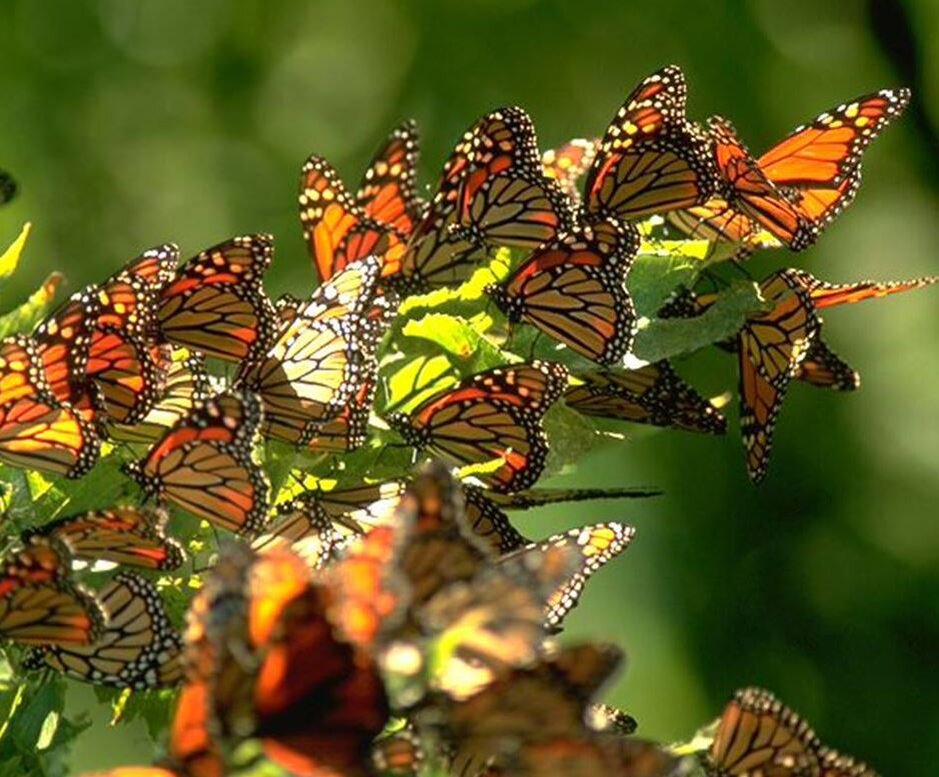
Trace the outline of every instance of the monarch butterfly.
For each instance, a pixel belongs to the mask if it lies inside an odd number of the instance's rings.
[[[31,669],[49,667],[68,676],[96,684],[139,690],[177,685],[182,679],[180,635],[171,625],[164,611],[159,593],[150,582],[132,572],[121,572],[100,592],[99,596],[108,624],[94,644],[87,646],[64,646],[33,648],[24,661],[24,667]]]
[[[151,346],[155,335],[154,302],[161,284],[165,282],[178,257],[175,246],[167,244],[145,252],[100,285],[87,287],[74,295],[57,311],[37,327],[35,334],[38,349],[52,390],[61,401],[71,403],[91,419],[96,408],[117,422],[133,422],[148,411],[161,387],[162,376],[151,354]]]
[[[33,341],[23,336],[0,340],[0,460],[13,466],[39,470],[71,478],[81,477],[95,465],[100,452],[100,440],[92,424],[69,405],[59,403],[46,381],[40,356]]]
[[[677,66],[669,66],[645,78],[628,97],[607,129],[585,182],[585,209],[593,216],[609,216],[629,220],[703,204],[716,192],[716,179],[708,153],[709,140],[705,134],[685,118],[687,88],[683,72]]]
[[[571,206],[556,180],[544,176],[533,121],[522,108],[510,107],[492,112],[480,119],[472,129],[466,171],[462,178],[457,201],[457,234],[465,234],[474,244],[534,248],[573,228],[573,214]]]
[[[665,359],[634,370],[613,369],[588,371],[574,375],[583,383],[571,387],[565,392],[564,400],[567,405],[583,415],[608,418],[713,434],[723,434],[726,430],[726,419],[709,401],[681,379]]]
[[[772,307],[768,312],[751,315],[734,340],[723,347],[737,352],[739,369],[740,423],[745,450],[748,474],[753,482],[758,483],[765,477],[773,440],[773,432],[786,390],[818,340],[820,325],[807,285],[806,273],[792,268],[769,275],[759,286],[760,297]],[[697,296],[692,293],[684,293],[671,301],[659,315],[692,316],[712,305],[717,295]],[[814,364],[810,363],[808,370],[812,371]]]
[[[851,304],[871,299],[884,297],[894,294],[927,287],[939,282],[939,276],[928,276],[905,281],[881,282],[869,280],[846,284],[833,284],[822,281],[801,270],[799,276],[808,292],[815,310],[820,310],[845,304]]]
[[[796,129],[757,160],[759,168],[772,183],[789,195],[800,214],[822,231],[853,201],[861,181],[861,157],[868,144],[895,118],[901,115],[909,101],[910,93],[907,89],[885,90],[861,96],[822,113],[811,122]],[[669,220],[690,234],[712,240],[743,242],[754,240],[757,228],[746,215],[735,211],[723,200],[715,197],[703,207],[686,212],[670,214]]]
[[[587,707],[622,662],[622,654],[614,646],[588,643],[561,648],[527,667],[514,669],[467,698],[454,700],[442,709],[444,741],[449,743],[453,753],[449,769],[452,774],[484,774],[486,768],[541,777],[553,774],[627,774],[604,736],[590,729],[585,722]]]
[[[402,255],[405,249],[405,235],[389,225],[367,215],[348,193],[334,169],[323,159],[314,155],[304,164],[301,175],[299,201],[300,215],[304,236],[321,281],[326,282],[352,262],[376,255],[382,260],[382,274],[388,276],[398,272]]]
[[[272,236],[264,234],[232,238],[203,251],[179,268],[174,279],[161,290],[158,308],[158,321],[161,335],[168,342],[198,351],[207,356],[238,363],[256,357],[264,349],[275,332],[276,312],[263,290],[262,279],[271,262],[273,254]]]
[[[818,235],[817,225],[806,217],[787,192],[779,189],[768,177],[740,140],[730,122],[721,117],[712,117],[709,122],[715,164],[720,173],[724,189],[722,196],[731,207],[759,224],[793,251],[803,250],[814,242]]]
[[[821,338],[819,333],[811,343],[805,356],[799,365],[794,375],[794,379],[819,387],[828,388],[839,391],[853,391],[860,387],[860,375],[836,354],[831,349]]]
[[[224,528],[252,536],[262,524],[266,514],[270,486],[263,471],[251,458],[252,448],[261,420],[261,401],[254,395],[230,391],[209,399],[195,407],[164,434],[141,461],[124,464],[125,471],[142,487],[149,497],[161,501],[170,501],[191,513]]]
[[[282,325],[277,338],[260,360],[247,366],[238,380],[239,385],[260,395],[264,408],[264,435],[306,446],[323,434],[321,424],[364,405],[366,410],[364,421],[359,410],[355,420],[360,426],[348,433],[357,440],[363,435],[377,370],[374,354],[389,317],[387,307],[378,308],[378,316],[371,318],[365,313],[375,300],[375,286],[380,270],[379,260],[372,257],[349,265],[331,280],[319,287],[307,304],[295,311],[293,319]],[[330,429],[331,434],[341,435],[343,430]]]
[[[449,582],[415,610],[423,638],[448,645],[448,659],[433,670],[429,687],[453,699],[465,699],[513,668],[530,665],[540,655],[546,632],[544,620],[546,603],[571,575],[575,565],[574,552],[570,546],[546,544],[526,553],[507,557],[497,565],[480,565],[474,576]]]
[[[767,691],[756,688],[746,688],[736,692],[721,716],[708,756],[709,765],[721,775],[742,775],[773,774],[781,777],[825,774],[834,777],[838,772],[820,772],[818,754],[821,743],[806,722]],[[873,777],[873,772],[858,771],[858,775],[869,774]]]
[[[43,366],[44,375],[50,390],[57,400],[73,407],[88,421],[95,420],[95,403],[100,403],[100,398],[94,395],[85,375],[91,339],[94,333],[93,322],[101,308],[93,286],[75,293],[59,309],[38,325],[33,334],[37,354]]]
[[[392,284],[403,294],[425,291],[442,286],[457,285],[468,279],[475,268],[470,256],[481,248],[465,234],[457,234],[458,203],[462,182],[466,175],[473,144],[473,127],[462,136],[444,165],[435,194],[408,238],[406,250],[401,260],[400,272],[392,276]]]
[[[543,172],[546,177],[556,180],[573,205],[579,206],[581,199],[578,182],[592,165],[600,148],[600,140],[577,138],[556,149],[550,149],[542,154],[541,161]]]
[[[477,476],[495,491],[523,490],[532,485],[543,471],[547,450],[547,440],[541,425],[542,416],[558,398],[566,385],[568,373],[562,365],[538,361],[528,364],[496,368],[467,378],[455,387],[425,401],[408,415],[393,413],[387,417],[388,423],[413,447],[428,450],[457,465],[481,464],[501,459],[503,463],[495,472],[483,472]]]
[[[403,235],[410,235],[420,218],[424,206],[417,194],[417,181],[419,150],[419,139],[415,123],[410,120],[403,123],[395,129],[375,155],[363,178],[355,197],[356,202],[367,217],[396,230]]]
[[[740,426],[745,449],[748,475],[756,484],[764,478],[767,470],[775,422],[787,388],[817,335],[819,324],[809,296],[796,271],[780,271],[770,276],[759,285],[762,298],[774,306],[769,312],[750,317],[738,336],[737,348],[740,377]]]
[[[608,522],[570,530],[530,544],[506,556],[500,563],[552,547],[571,548],[576,561],[575,568],[551,594],[545,608],[545,625],[551,633],[560,631],[566,616],[578,605],[588,579],[602,567],[626,549],[635,535],[635,528],[620,523]]]
[[[173,349],[163,366],[164,374],[163,389],[159,398],[149,412],[140,420],[131,424],[111,424],[108,428],[110,437],[119,441],[150,444],[161,437],[171,427],[192,410],[195,405],[210,397],[212,386],[206,370],[204,357],[197,354],[190,354],[184,349]]]
[[[60,543],[46,537],[34,537],[27,540],[23,548],[4,557],[0,571],[0,638],[28,645],[89,645],[97,640],[105,623],[104,615],[98,600],[83,587],[69,581],[70,559],[66,550]]]
[[[128,506],[96,511],[60,519],[45,525],[35,533],[52,537],[61,542],[75,559],[90,561],[99,560],[157,570],[177,569],[185,559],[185,552],[179,543],[166,535],[165,526],[169,515],[163,510],[132,507]]]
[[[356,772],[367,761],[370,741],[382,730],[388,714],[388,704],[378,671],[358,642],[346,642],[339,634],[368,638],[369,631],[362,625],[376,623],[364,615],[378,611],[387,615],[390,590],[383,587],[384,575],[373,570],[390,562],[388,536],[383,533],[364,537],[362,544],[334,569],[327,582],[315,583],[302,559],[286,551],[274,551],[257,555],[243,547],[224,559],[194,603],[187,637],[197,667],[204,667],[209,716],[215,719],[224,738],[236,741],[247,736],[259,738],[268,757],[293,773],[315,775],[334,769],[342,773]],[[211,661],[200,661],[198,653],[207,650]]]
[[[387,525],[394,520],[405,486],[404,481],[389,481],[380,483],[329,489],[310,489],[302,492],[293,499],[278,506],[276,517],[253,542],[252,547],[259,551],[288,546],[317,570],[334,560],[356,535],[365,533],[378,526]]]
[[[626,276],[639,247],[639,235],[635,229],[611,219],[588,225],[541,246],[500,286],[490,286],[485,290],[512,322],[525,321],[587,358],[605,364],[618,362],[631,347],[636,328],[636,311],[625,285]]]
[[[797,367],[793,379],[817,386],[842,391],[852,391],[860,386],[860,375],[837,355],[831,349],[821,337],[821,320],[816,337],[812,340],[804,357]],[[717,299],[716,295],[699,296],[689,291],[683,291],[671,299],[659,312],[659,317],[695,317],[705,310]],[[732,352],[736,351],[736,339],[716,344],[722,349]]]

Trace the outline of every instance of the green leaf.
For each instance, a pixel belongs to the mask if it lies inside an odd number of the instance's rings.
[[[752,283],[738,283],[720,297],[717,302],[701,315],[690,319],[654,319],[637,334],[633,351],[636,357],[644,361],[651,362],[695,351],[714,343],[725,340],[736,335],[749,315],[765,309],[765,305],[759,298],[756,285]]]
[[[663,250],[660,243],[652,243],[643,246],[646,250],[638,255],[628,275],[627,285],[639,315],[652,318],[672,291],[680,285],[691,287],[702,265],[696,244],[704,241],[682,241],[678,246],[685,247],[685,251]]]
[[[28,221],[23,226],[18,236],[0,257],[0,279],[8,277],[14,273],[18,266],[27,239],[31,230],[31,225]]]
[[[456,383],[457,378],[450,360],[442,355],[430,356],[426,355],[407,358],[402,355],[403,365],[389,375],[384,382],[385,399],[381,404],[386,412],[395,411],[406,412],[414,408],[426,399]]]
[[[40,287],[30,296],[28,300],[0,318],[0,337],[6,337],[12,334],[31,332],[35,327],[47,314],[55,298],[57,290],[63,279],[62,275],[56,272],[49,275]]]

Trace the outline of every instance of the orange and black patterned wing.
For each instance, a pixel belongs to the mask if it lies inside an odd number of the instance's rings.
[[[95,642],[105,624],[105,618],[97,598],[81,586],[70,581],[70,559],[63,545],[48,538],[34,537],[20,550],[9,554],[0,561],[0,639],[28,645],[87,645]]]
[[[531,119],[522,108],[510,107],[492,112],[479,120],[473,129],[467,171],[463,178],[458,200],[458,222],[474,242],[485,245],[518,247],[533,249],[573,227],[573,215],[570,203],[557,181],[544,175],[534,127]]]
[[[120,441],[151,444],[160,437],[198,404],[208,398],[212,392],[212,385],[206,370],[204,358],[200,355],[184,355],[186,350],[182,349],[159,363],[163,376],[163,386],[158,399],[148,413],[137,422],[126,424],[111,424],[108,428],[109,437]]]
[[[427,291],[436,287],[457,285],[469,278],[475,268],[471,254],[481,248],[465,237],[457,237],[453,234],[457,225],[458,203],[463,181],[467,173],[472,148],[473,127],[462,136],[445,163],[434,195],[408,239],[406,250],[401,260],[400,273],[392,274],[392,281],[397,289],[404,293]]]
[[[26,657],[23,665],[29,669],[51,668],[70,677],[94,684],[139,690],[174,686],[182,681],[181,638],[166,616],[159,593],[152,583],[133,573],[121,572],[98,594],[107,620],[107,625],[93,645],[59,646],[33,649]]]
[[[709,129],[714,162],[721,178],[721,196],[731,208],[753,220],[792,250],[797,251],[805,249],[814,242],[818,235],[816,225],[806,218],[790,198],[770,180],[740,140],[730,122],[720,117],[712,117],[709,122]]]
[[[583,356],[600,363],[609,364],[619,361],[631,346],[636,330],[636,311],[625,285],[626,276],[639,248],[640,239],[637,230],[609,218],[587,226],[540,246],[502,285],[486,288],[490,295],[511,321],[529,323]]]
[[[564,394],[565,404],[584,415],[722,435],[726,430],[726,419],[714,405],[681,379],[667,361],[663,360],[634,370],[595,370],[576,375],[583,382],[568,389]]]
[[[809,292],[813,306],[817,310],[879,298],[927,287],[939,282],[939,276],[929,276],[903,281],[881,282],[869,280],[846,284],[833,284],[821,281],[804,272],[801,275]]]
[[[410,119],[395,129],[376,153],[361,182],[355,201],[366,217],[397,230],[401,235],[410,236],[422,214],[423,204],[417,194],[417,184],[419,153],[419,141],[416,124]]]
[[[22,336],[0,340],[0,459],[13,466],[34,469],[71,478],[81,477],[95,465],[100,452],[100,440],[91,422],[69,405],[61,404],[50,388],[39,350],[31,339]]]
[[[347,192],[338,175],[328,162],[318,156],[311,156],[304,165],[301,174],[299,200],[300,216],[304,237],[321,281],[327,281],[351,263],[369,256],[377,256],[383,261],[383,275],[397,274],[406,239],[404,234],[395,228],[367,216]]]
[[[772,275],[760,285],[763,299],[774,304],[772,311],[749,318],[737,338],[740,390],[740,427],[746,453],[748,475],[756,484],[765,477],[772,445],[774,427],[786,390],[817,335],[818,320],[798,273],[790,271],[782,271]]]
[[[838,356],[818,335],[812,342],[804,358],[799,365],[793,378],[817,387],[828,388],[838,391],[852,391],[860,388],[860,374]]]
[[[94,406],[96,398],[86,378],[86,368],[97,315],[101,309],[96,287],[90,286],[74,294],[59,308],[37,326],[32,335],[48,386],[58,401],[69,404],[77,410],[88,420],[94,419]]]
[[[261,420],[261,401],[254,395],[230,391],[207,400],[170,428],[141,461],[125,465],[126,470],[150,496],[159,502],[168,501],[218,526],[252,536],[262,525],[266,516],[270,487],[263,470],[252,460],[252,448]]]
[[[531,554],[542,554],[550,548],[563,548],[569,551],[575,560],[572,570],[549,596],[545,607],[545,626],[552,634],[561,631],[566,616],[578,605],[589,578],[628,547],[635,534],[635,528],[620,523],[610,522],[570,530],[533,543],[505,557],[506,561]]]
[[[502,460],[496,471],[480,471],[473,473],[491,488],[498,491],[513,491],[528,488],[537,480],[543,470],[548,448],[541,421],[545,412],[561,394],[567,383],[567,370],[561,365],[537,361],[530,364],[497,368],[469,377],[453,388],[424,402],[409,415],[391,414],[387,420],[413,447],[428,450],[457,466],[485,465]]]
[[[222,360],[240,363],[257,356],[267,345],[276,332],[276,314],[270,301],[264,292],[262,281],[273,257],[272,237],[264,234],[236,237],[205,250],[179,268],[174,279],[161,290],[158,308],[158,319],[161,336],[164,340]]]
[[[168,516],[164,510],[122,506],[59,519],[41,527],[37,533],[53,537],[66,547],[74,558],[90,562],[103,561],[155,570],[171,570],[180,567],[185,559],[185,552],[177,541],[167,536],[165,528]]]
[[[816,752],[819,745],[817,738],[807,723],[768,692],[758,688],[748,688],[736,692],[724,710],[707,757],[709,765],[717,775],[748,777],[763,775],[767,777],[813,777],[820,773]]]
[[[865,149],[892,121],[903,113],[910,99],[909,89],[885,90],[861,96],[822,113],[809,123],[798,127],[784,139],[758,158],[759,166],[769,179],[778,185],[793,186],[808,190],[819,189],[834,189],[855,176]]]
[[[715,192],[716,180],[708,153],[708,137],[685,118],[687,89],[684,75],[679,67],[668,66],[644,79],[628,97],[608,127],[585,183],[585,207],[590,214],[630,220],[704,204]]]
[[[581,200],[579,186],[580,180],[592,166],[600,147],[600,140],[577,138],[560,147],[543,152],[541,159],[543,172],[546,177],[556,180],[573,205],[579,207]]]
[[[504,555],[530,544],[530,540],[523,535],[512,525],[510,520],[503,510],[478,487],[466,486],[464,490],[465,504],[465,522],[470,528],[473,534],[487,544],[497,555]]]
[[[259,394],[264,408],[263,434],[305,447],[349,449],[362,443],[377,377],[376,350],[390,318],[391,305],[383,303],[376,307],[375,287],[380,271],[380,261],[373,257],[349,265],[316,291],[310,301],[293,311],[291,320],[283,325],[276,339],[260,361],[246,365],[237,384]]]

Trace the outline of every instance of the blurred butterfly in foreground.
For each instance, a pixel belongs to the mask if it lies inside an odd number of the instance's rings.
[[[315,581],[308,566],[292,552],[280,550],[257,554],[243,546],[231,547],[222,558],[191,607],[187,641],[190,664],[194,669],[177,714],[202,721],[203,740],[212,741],[214,736],[234,744],[246,737],[259,738],[269,759],[292,772],[300,775],[359,774],[368,760],[371,741],[383,728],[390,713],[382,682],[370,654],[380,630],[389,627],[402,603],[391,571],[408,521],[402,513],[396,527],[378,527],[349,547],[343,559]]]
[[[877,777],[877,773],[864,764],[824,746],[806,722],[767,691],[757,688],[747,688],[737,691],[723,712],[706,758],[709,774],[713,777],[828,777]]]

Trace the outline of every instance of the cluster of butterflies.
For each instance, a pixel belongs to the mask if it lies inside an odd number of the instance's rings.
[[[23,537],[20,548],[4,557],[0,625],[4,638],[29,646],[21,662],[24,669],[62,672],[77,679],[124,688],[179,687],[166,756],[153,766],[115,768],[108,777],[220,777],[263,756],[293,774],[320,777],[415,776],[428,768],[456,775],[619,775],[623,777],[679,777],[701,763],[710,776],[877,777],[869,767],[822,746],[806,724],[764,691],[740,691],[722,715],[708,750],[682,756],[632,736],[637,724],[627,713],[599,702],[600,693],[624,660],[617,647],[589,642],[559,646],[553,639],[592,573],[631,544],[633,528],[612,522],[576,529],[534,544],[505,530],[509,522],[497,503],[453,477],[445,465],[432,461],[408,480],[319,493],[310,491],[282,506],[266,533],[253,541],[224,545],[190,606],[182,634],[170,624],[154,586],[140,574],[122,569],[96,594],[71,579],[75,561],[105,561],[149,571],[173,569],[183,562],[184,552],[165,533],[165,513],[128,508],[63,518]],[[599,495],[535,493],[515,499],[495,497],[503,507]]]
[[[242,740],[260,741],[266,756],[298,774],[365,774],[371,760],[388,773],[407,774],[428,741],[447,754],[453,774],[478,775],[576,773],[669,776],[682,768],[670,754],[622,736],[629,716],[597,705],[594,697],[622,659],[611,646],[555,647],[549,639],[577,603],[588,577],[630,544],[630,526],[598,523],[533,544],[512,526],[503,509],[632,493],[530,490],[543,473],[549,446],[542,419],[557,401],[585,415],[714,433],[726,431],[725,417],[663,361],[626,370],[640,318],[624,283],[642,244],[636,222],[660,214],[692,238],[798,249],[808,246],[857,193],[862,150],[907,103],[906,91],[882,91],[828,111],[755,160],[722,118],[702,128],[686,118],[682,71],[671,66],[645,79],[627,99],[603,137],[540,154],[531,118],[519,108],[500,109],[481,118],[459,139],[428,202],[417,194],[417,132],[409,123],[392,132],[352,195],[326,161],[312,156],[302,168],[299,203],[304,235],[322,283],[307,299],[267,297],[262,284],[274,252],[269,235],[233,237],[182,263],[171,243],[145,252],[102,283],[78,291],[29,335],[0,340],[0,462],[66,477],[82,477],[96,464],[105,440],[135,452],[123,468],[157,507],[115,508],[57,520],[24,537],[4,556],[0,590],[0,638],[30,647],[22,664],[124,689],[182,685],[167,765],[126,775],[221,775]],[[403,296],[464,283],[495,246],[528,252],[506,278],[485,288],[510,325],[525,323],[565,347],[576,367],[534,358],[472,374],[401,413],[376,406],[381,355]],[[857,387],[857,375],[820,340],[820,309],[931,284],[935,279],[836,286],[790,268],[759,284],[766,310],[751,316],[728,348],[739,353],[743,428],[751,477],[764,476],[780,403],[792,379],[843,390]],[[255,456],[260,435],[334,458],[359,448],[382,422],[411,447],[441,461],[415,478],[310,491],[274,508],[270,481]],[[181,636],[170,624],[155,588],[141,573],[123,569],[97,592],[74,579],[76,564],[105,561],[152,571],[177,568],[185,555],[164,529],[170,505],[242,537],[211,568]],[[868,775],[827,752],[795,728],[806,755],[752,762],[738,743],[710,755],[715,774]],[[672,296],[660,318],[705,316],[717,297],[688,290]],[[403,731],[375,742],[392,714],[408,721]],[[228,363],[227,379],[208,375],[207,359]],[[455,483],[446,467],[472,474],[479,486]],[[763,754],[765,724],[760,717],[752,745]],[[382,679],[401,678],[391,699]]]
[[[717,433],[726,429],[724,416],[662,361],[631,370],[622,367],[637,332],[637,314],[624,281],[641,244],[635,221],[661,212],[690,233],[747,245],[764,232],[791,248],[806,246],[851,200],[859,187],[862,150],[908,102],[907,92],[883,90],[824,113],[754,161],[724,120],[714,120],[704,129],[685,117],[686,86],[681,69],[669,66],[643,80],[616,115],[602,140],[576,142],[542,156],[530,117],[518,107],[493,111],[467,130],[446,162],[436,191],[428,203],[417,194],[417,135],[412,124],[401,125],[382,145],[353,196],[325,160],[312,156],[302,168],[299,203],[304,235],[323,284],[305,301],[286,295],[273,304],[262,288],[274,248],[265,234],[232,238],[178,265],[178,250],[169,244],[147,251],[110,278],[77,293],[32,334],[0,343],[0,374],[9,390],[0,394],[0,460],[71,477],[81,476],[97,461],[101,438],[153,443],[149,456],[128,470],[153,497],[168,499],[224,527],[253,534],[263,521],[269,487],[249,459],[254,430],[303,448],[341,454],[365,442],[379,378],[378,351],[402,296],[467,280],[490,248],[502,245],[530,252],[505,280],[486,289],[510,322],[525,322],[596,366],[570,372],[560,364],[535,361],[474,375],[403,416],[391,413],[386,420],[409,443],[464,466],[502,458],[502,467],[484,476],[491,487],[508,492],[528,488],[542,472],[547,446],[540,419],[557,399],[586,415]],[[742,422],[749,472],[756,481],[766,472],[775,419],[788,382],[795,378],[844,390],[857,387],[857,375],[818,339],[818,309],[932,283],[932,278],[907,283],[830,286],[791,269],[765,280],[760,291],[776,311],[752,316],[732,346],[740,353]],[[238,365],[224,393],[213,392],[202,361],[208,357]],[[658,315],[699,315],[716,297],[687,295],[673,299]],[[203,442],[218,453],[206,459],[197,451]],[[576,182],[586,173],[582,195]]]

